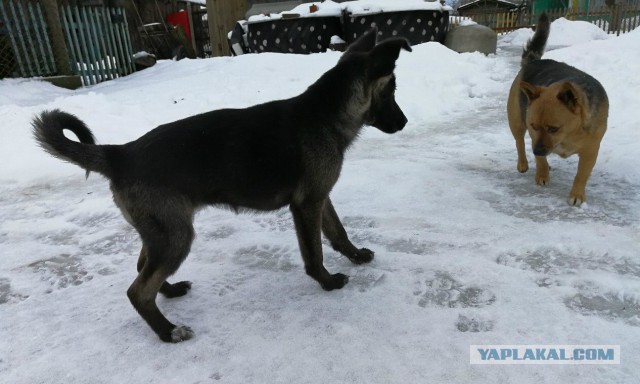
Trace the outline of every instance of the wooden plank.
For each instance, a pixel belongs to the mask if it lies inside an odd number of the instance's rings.
[[[13,18],[16,22],[15,29],[17,33],[16,36],[21,48],[21,52],[16,52],[17,55],[21,55],[25,61],[26,65],[25,67],[26,71],[22,74],[27,77],[38,75],[32,67],[31,59],[27,53],[27,49],[25,45],[24,37],[26,33],[21,30],[20,26],[24,24],[24,20],[22,12],[22,8],[21,4],[17,3],[9,2],[13,14]],[[18,12],[15,11],[14,4],[18,6]]]
[[[106,42],[109,47],[109,51],[113,68],[113,74],[114,78],[120,77],[119,70],[120,64],[118,63],[117,50],[117,43],[115,37],[113,24],[110,18],[110,8],[104,8],[103,19],[103,27],[106,33]]]
[[[227,34],[234,26],[237,21],[244,18],[246,11],[247,2],[244,0],[206,0],[208,24],[213,56],[226,56],[230,55],[227,39]]]
[[[7,29],[8,35],[11,43],[21,76],[27,77],[24,65],[22,61],[20,53],[18,49],[18,43],[15,34],[16,34],[15,30],[10,22],[8,22],[4,25]],[[0,1],[0,12],[4,20],[12,20],[8,17],[8,13],[6,10],[2,1]],[[8,3],[12,6],[13,6],[13,3]],[[15,20],[15,15],[12,19]]]
[[[113,23],[113,19],[110,11],[109,18],[114,34],[116,44],[115,45],[116,49],[115,53],[117,58],[118,68],[118,72],[119,76],[123,76],[127,74],[126,69],[126,63],[124,59],[124,55],[122,47],[123,42],[122,40],[120,27]],[[112,8],[113,12],[117,15],[117,12],[115,12],[115,8]]]
[[[104,56],[100,49],[100,43],[98,39],[96,21],[95,23],[94,16],[95,8],[91,7],[83,7],[86,16],[87,24],[87,32],[90,42],[90,48],[95,61],[95,69],[98,76],[95,82],[101,82],[108,79],[106,68],[106,64],[104,61]]]
[[[87,47],[87,40],[84,33],[84,27],[83,22],[80,16],[80,9],[76,6],[70,7],[75,21],[75,27],[73,31],[77,36],[79,44],[79,53],[78,57],[79,61],[79,64],[85,73],[85,77],[89,83],[84,85],[90,85],[95,83],[95,74],[91,65],[89,61],[89,53]]]
[[[26,37],[28,45],[25,47],[24,56],[33,63],[34,70],[31,74],[31,76],[38,76],[44,74],[44,68],[42,67],[40,58],[38,56],[37,51],[35,48],[36,44],[33,40],[32,33],[29,27],[32,25],[31,21],[28,16],[28,9],[30,8],[30,4],[23,4],[18,6],[18,11],[20,15],[20,21],[23,28],[23,32],[22,37]],[[27,12],[25,12],[24,7],[27,7]]]
[[[36,57],[37,57],[38,65],[42,64],[42,70],[39,71],[39,75],[49,75],[54,72],[49,65],[43,44],[44,38],[41,34],[42,30],[33,10],[34,7],[39,7],[39,4],[33,4],[29,3],[27,6],[29,21],[31,25],[36,36],[35,37],[37,44],[30,47]]]
[[[76,7],[78,13],[82,19],[81,29],[80,30],[81,36],[83,36],[85,40],[85,48],[87,55],[85,58],[88,62],[89,67],[93,77],[92,84],[96,84],[101,81],[100,60],[95,50],[95,46],[93,43],[91,31],[91,25],[88,16],[88,7]]]
[[[68,69],[65,71],[59,69],[65,64],[59,65],[56,61],[55,57],[52,50],[52,45],[47,32],[47,24],[44,19],[42,12],[42,8],[39,4],[36,8],[37,10],[37,14],[38,22],[42,29],[41,30],[44,42],[45,47],[47,52],[43,53],[44,57],[48,60],[50,65],[52,69],[52,73],[60,75],[68,75],[70,74]],[[58,18],[57,28],[60,29],[60,23]],[[68,56],[66,59],[67,66],[68,64]],[[55,28],[50,28],[48,29],[52,30]]]
[[[116,75],[116,71],[115,66],[112,59],[110,50],[107,48],[106,37],[104,29],[104,19],[103,15],[106,10],[105,8],[95,8],[93,14],[92,22],[94,22],[97,33],[97,39],[101,49],[101,55],[104,63],[104,67],[105,75],[108,79],[114,79]]]
[[[75,52],[75,44],[71,35],[71,31],[64,7],[61,7],[59,13],[61,17],[63,27],[64,27],[63,31],[69,44],[67,44],[67,48],[70,46],[69,52],[73,64],[70,64],[70,68],[72,73],[79,73],[77,66],[77,60]]]
[[[124,43],[125,60],[127,64],[127,70],[128,68],[127,74],[131,74],[131,73],[135,72],[135,67],[133,59],[133,49],[131,43],[131,39],[129,31],[127,19],[126,14],[126,10],[123,8],[119,8],[118,11],[121,15],[123,20],[122,27],[121,25],[123,37],[125,44]]]
[[[65,10],[63,7],[63,13],[65,14],[67,31],[73,46],[75,66],[77,72],[82,77],[84,86],[91,84],[90,75],[87,68],[83,63],[83,59],[84,55],[82,51],[82,44],[78,31],[77,23],[74,19],[72,7],[68,5]]]

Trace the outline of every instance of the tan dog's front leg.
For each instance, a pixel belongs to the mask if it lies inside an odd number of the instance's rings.
[[[536,164],[536,174],[535,178],[536,184],[544,186],[548,185],[550,181],[550,168],[548,164],[546,156],[535,156]]]
[[[517,165],[517,169],[520,173],[524,173],[528,171],[528,161],[526,155],[525,147],[524,132],[518,136],[514,135],[516,142],[517,154],[518,158]]]
[[[528,162],[525,149],[525,140],[526,128],[524,124],[520,119],[519,114],[515,117],[511,111],[511,110],[517,108],[517,106],[511,106],[512,102],[510,98],[509,103],[509,124],[511,131],[516,143],[517,155],[517,170],[521,173],[527,172],[528,168]]]
[[[598,149],[591,151],[584,153],[579,153],[579,160],[577,173],[568,199],[568,203],[573,206],[580,206],[586,199],[586,195],[585,191],[586,185],[597,159]]]

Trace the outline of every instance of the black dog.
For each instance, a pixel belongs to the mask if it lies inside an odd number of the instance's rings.
[[[134,141],[121,145],[96,145],[91,131],[75,116],[56,110],[44,112],[33,121],[35,138],[44,149],[54,156],[99,173],[110,179],[114,200],[126,219],[139,232],[143,244],[138,263],[139,274],[127,292],[132,305],[163,341],[176,342],[191,338],[194,334],[189,327],[173,325],[159,310],[155,302],[158,291],[168,297],[182,296],[191,288],[191,282],[167,283],[166,278],[175,273],[188,254],[194,235],[192,223],[196,209],[209,205],[229,206],[237,211],[245,209],[263,211],[275,210],[288,205],[292,213],[306,272],[326,290],[340,289],[347,283],[348,277],[340,273],[330,274],[323,265],[321,232],[328,238],[333,248],[357,264],[370,262],[375,254],[366,248],[358,249],[350,241],[328,196],[340,174],[345,152],[366,123],[389,134],[402,129],[408,121],[395,101],[395,63],[402,49],[411,50],[408,41],[400,38],[389,39],[377,45],[375,28],[352,44],[336,65],[299,96],[242,109],[227,109],[212,111],[160,126]],[[72,130],[81,143],[64,138],[63,129]]]

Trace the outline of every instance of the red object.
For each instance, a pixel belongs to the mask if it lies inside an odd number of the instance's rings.
[[[189,40],[189,41],[193,41],[190,32],[190,28],[189,24],[188,15],[186,11],[183,10],[178,12],[167,15],[166,20],[169,23],[174,26],[181,25],[184,29]]]

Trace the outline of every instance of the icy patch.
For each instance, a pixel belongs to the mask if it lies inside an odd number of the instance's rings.
[[[222,226],[213,230],[206,231],[198,236],[206,240],[216,240],[225,239],[231,236],[236,232],[235,228],[228,226]]]
[[[367,292],[376,287],[384,283],[386,274],[372,271],[366,267],[358,267],[357,271],[349,276],[349,285],[357,287],[358,291],[362,293]]]
[[[297,251],[288,246],[261,245],[242,248],[236,251],[234,259],[238,264],[244,265],[250,268],[262,269],[279,272],[288,272],[298,268],[298,265],[292,262],[295,253],[297,258]]]
[[[543,247],[534,250],[521,252],[521,253],[510,252],[500,255],[496,261],[499,264],[550,275],[577,274],[582,270],[592,270],[605,271],[622,275],[628,275],[640,277],[640,264],[625,258],[616,259],[608,253],[603,254],[577,248],[573,249],[562,250],[550,247],[548,248]],[[551,285],[546,278],[543,283],[538,285],[543,286]]]
[[[63,229],[56,231],[50,231],[39,233],[34,236],[37,241],[41,243],[56,245],[66,245],[77,244],[78,240],[75,236],[79,231],[75,229]]]
[[[420,241],[412,239],[399,239],[393,240],[386,246],[387,251],[392,252],[398,252],[419,255],[432,255],[441,253],[445,249],[451,249],[455,248],[455,244],[444,244],[439,242],[427,241]]]
[[[468,287],[453,278],[445,272],[436,272],[435,276],[431,279],[425,280],[424,287],[414,292],[414,295],[419,297],[418,305],[422,307],[433,306],[453,308],[466,308],[470,307],[477,308],[484,307],[493,304],[496,299],[495,295],[491,292],[485,289],[478,287]]]
[[[212,289],[212,293],[217,296],[221,297],[225,296],[230,293],[234,292],[237,288],[231,284],[226,283],[216,282],[217,283],[213,283]]]
[[[346,216],[340,220],[345,228],[365,229],[369,229],[379,227],[375,219],[370,217],[362,216]]]
[[[516,254],[511,252],[499,256],[496,262],[503,265],[539,273],[546,275],[536,278],[535,283],[542,288],[550,288],[567,286],[567,279],[562,276],[581,276],[585,271],[606,272],[614,274],[616,281],[624,277],[635,279],[640,278],[640,264],[626,258],[616,258],[607,253],[602,254],[578,249],[561,250],[553,248],[540,248],[535,250]],[[623,292],[612,293],[609,287],[600,287],[595,282],[581,281],[576,284],[570,284],[576,286],[578,293],[564,299],[564,304],[569,308],[581,314],[586,315],[598,316],[612,321],[621,320],[632,326],[640,326],[640,305],[636,296],[627,294]]]
[[[618,295],[611,293],[599,293],[581,292],[565,300],[565,305],[569,308],[584,315],[595,315],[613,321],[620,320],[629,325],[640,327],[640,304],[635,296],[627,295]]]
[[[594,220],[607,224],[618,226],[628,226],[634,223],[628,212],[638,200],[637,187],[625,180],[602,174],[595,170],[586,188],[588,202],[581,207],[573,207],[565,203],[575,176],[576,168],[573,159],[551,170],[551,184],[542,188],[534,183],[535,165],[530,162],[530,170],[522,175],[515,169],[516,159],[514,146],[512,169],[497,173],[494,169],[482,169],[478,168],[473,171],[491,180],[496,189],[478,193],[477,198],[487,202],[496,211],[513,217],[527,219],[540,223],[554,221],[565,221],[575,223],[588,223]],[[552,163],[560,159],[551,159]],[[467,167],[467,172],[471,169]]]
[[[12,291],[11,287],[10,280],[5,278],[0,278],[0,305],[12,302],[25,300],[29,296],[18,294]]]
[[[121,230],[96,240],[80,246],[81,253],[87,255],[115,255],[120,254],[133,255],[138,253],[140,245],[139,236],[132,228],[128,227]]]
[[[284,232],[294,230],[294,226],[293,221],[291,214],[288,210],[280,210],[273,213],[269,213],[259,214],[254,217],[253,221],[257,223],[261,227],[267,230],[277,232]]]
[[[492,331],[494,327],[494,321],[480,318],[476,316],[470,317],[463,315],[459,315],[458,319],[455,324],[458,331],[463,332],[468,332],[475,333]]]
[[[41,280],[49,283],[50,288],[46,290],[48,294],[54,289],[62,289],[71,286],[77,286],[92,280],[93,276],[88,273],[84,268],[79,257],[66,254],[62,254],[51,258],[42,260],[29,264],[28,268],[41,275]]]

